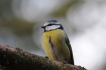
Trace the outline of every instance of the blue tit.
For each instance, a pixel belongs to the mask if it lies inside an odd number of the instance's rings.
[[[42,36],[42,45],[46,54],[49,59],[53,59],[61,62],[64,62],[74,65],[74,61],[73,54],[69,39],[68,38],[65,32],[63,27],[58,21],[54,20],[50,20],[48,21],[42,26],[41,26],[44,30],[44,32]]]

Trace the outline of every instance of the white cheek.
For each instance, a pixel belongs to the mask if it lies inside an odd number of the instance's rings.
[[[50,26],[48,26],[47,25],[46,30],[51,30],[56,29],[60,27],[60,25],[54,25]]]

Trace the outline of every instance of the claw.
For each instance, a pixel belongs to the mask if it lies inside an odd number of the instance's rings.
[[[67,64],[67,61],[63,61],[63,64]]]
[[[48,56],[45,56],[46,59],[48,59]]]

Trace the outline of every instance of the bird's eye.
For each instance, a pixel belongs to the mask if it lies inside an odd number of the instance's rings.
[[[51,26],[55,24],[49,24],[46,26]]]
[[[61,25],[59,24],[48,24],[47,26],[57,25]]]

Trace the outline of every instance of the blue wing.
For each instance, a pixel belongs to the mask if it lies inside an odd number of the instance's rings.
[[[70,64],[74,65],[74,60],[73,53],[70,42],[68,37],[66,33],[65,32],[66,36],[66,44],[67,44],[70,51]]]

